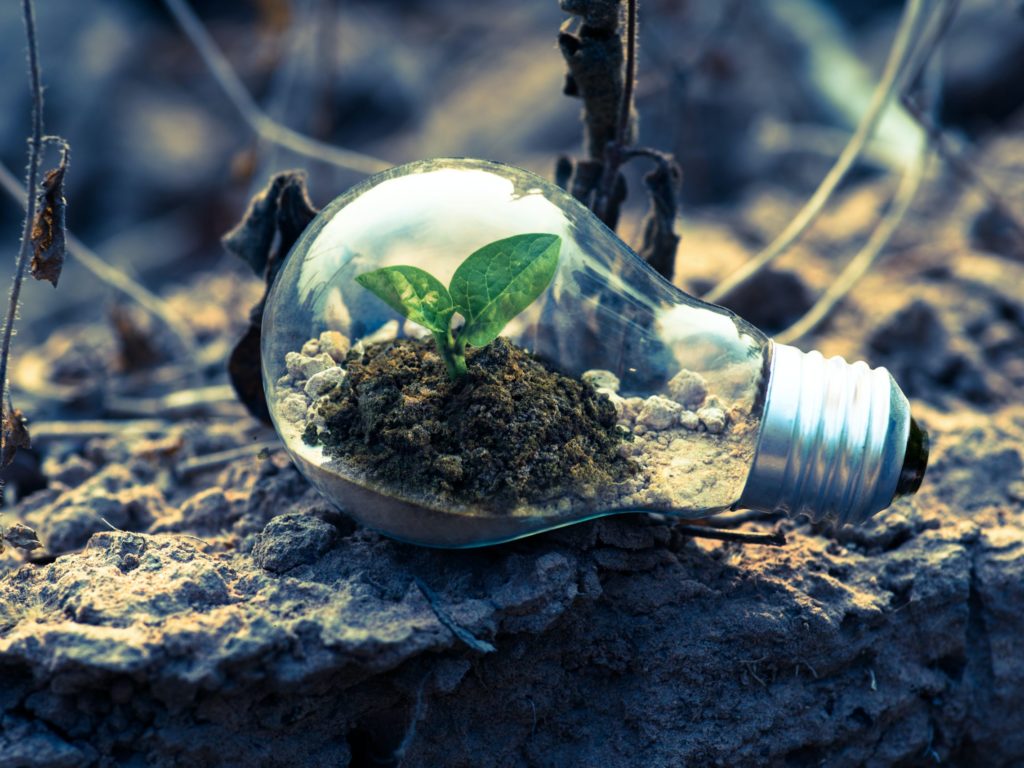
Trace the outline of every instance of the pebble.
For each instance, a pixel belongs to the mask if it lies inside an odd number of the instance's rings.
[[[314,357],[318,355],[321,350],[319,341],[316,339],[310,339],[301,347],[301,354],[310,357]]]
[[[699,417],[696,412],[689,410],[684,410],[679,417],[679,424],[685,429],[692,431],[697,431],[701,423]]]
[[[409,338],[418,340],[426,338],[430,336],[431,332],[418,323],[415,323],[410,320],[406,320],[402,327],[402,331],[403,335]]]
[[[674,425],[683,409],[680,404],[659,395],[654,395],[646,400],[637,417],[637,423],[653,430],[661,430],[666,429]]]
[[[320,353],[319,355],[310,358],[301,365],[300,369],[304,377],[310,378],[321,372],[330,368],[337,367],[335,362],[327,353]]]
[[[335,361],[327,354],[321,353],[316,356],[309,356],[299,353],[290,352],[286,354],[285,361],[288,372],[295,380],[307,379],[328,368],[336,365]]]
[[[400,326],[398,320],[390,320],[383,324],[380,328],[359,340],[356,345],[364,349],[375,344],[386,343],[393,341],[397,338]]]
[[[690,409],[695,409],[701,406],[707,396],[707,382],[699,373],[683,369],[668,382],[667,388],[673,400]]]
[[[320,407],[328,398],[324,397],[313,401],[306,410],[305,417],[306,424],[313,424],[320,430],[326,428],[326,422],[320,412]]]
[[[287,352],[285,358],[285,364],[289,377],[296,378],[301,375],[300,364],[309,358],[297,352]]]
[[[597,390],[609,390],[614,393],[618,393],[621,384],[619,379],[615,374],[610,371],[601,369],[594,369],[583,372],[580,377],[582,381],[588,383]]]
[[[644,405],[645,399],[638,397],[631,397],[623,399],[623,413],[621,419],[626,422],[634,422]]]
[[[703,407],[696,414],[709,433],[718,434],[724,431],[726,423],[726,419],[724,411],[719,407]]]
[[[319,339],[319,343],[320,351],[330,355],[333,360],[338,363],[343,363],[351,347],[350,341],[348,337],[338,331],[330,330],[320,334]]]
[[[278,410],[285,419],[292,422],[298,422],[304,419],[306,415],[308,404],[307,399],[301,395],[296,393],[291,393],[283,398],[280,402]]]
[[[340,367],[335,365],[311,376],[304,387],[305,394],[312,398],[316,398],[327,393],[335,387],[343,382],[346,376],[346,371]]]

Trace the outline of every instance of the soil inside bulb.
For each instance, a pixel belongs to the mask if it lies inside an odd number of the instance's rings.
[[[591,385],[555,372],[506,339],[500,338],[483,349],[469,351],[467,375],[451,382],[431,340],[403,339],[367,347],[362,354],[351,353],[345,363],[346,377],[318,400],[314,422],[308,422],[302,439],[400,496],[477,505],[507,513],[522,506],[554,503],[566,498],[593,499],[598,490],[620,486],[639,473],[638,463],[618,451],[628,432],[617,425],[617,412],[607,396],[597,394]]]
[[[330,498],[373,526],[411,541],[459,547],[502,540],[612,511],[664,511],[693,519],[730,508],[741,495],[756,447],[757,425],[748,399],[723,403],[700,374],[682,369],[660,393],[641,397],[619,395],[619,379],[609,371],[587,371],[579,379],[559,374],[505,338],[469,353],[469,375],[451,383],[430,339],[399,338],[399,324],[391,321],[350,347],[349,339],[330,330],[285,356],[286,373],[276,381],[270,403],[279,429],[308,478]]]

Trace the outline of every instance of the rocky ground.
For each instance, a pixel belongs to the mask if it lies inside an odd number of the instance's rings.
[[[0,764],[16,766],[171,765],[729,765],[1009,765],[1024,759],[1021,607],[1024,602],[1024,409],[1007,396],[1021,391],[1019,364],[1024,334],[1024,266],[949,235],[951,226],[922,229],[931,212],[910,223],[900,253],[859,289],[815,344],[889,364],[914,398],[915,412],[933,436],[933,458],[923,489],[859,530],[834,531],[773,519],[746,523],[746,530],[783,530],[786,547],[759,547],[688,539],[669,523],[639,516],[601,521],[487,550],[448,553],[393,543],[348,521],[310,488],[274,443],[274,435],[229,403],[206,405],[131,434],[62,438],[52,421],[40,423],[43,489],[25,497],[5,518],[34,526],[47,547],[26,564],[9,549],[0,581]],[[59,350],[51,374],[80,372],[82,355],[120,365],[109,329],[60,328],[43,350]],[[212,277],[173,296],[212,350],[242,322],[197,311],[211,293],[229,292],[238,280]],[[809,285],[821,261],[807,250],[790,275]],[[698,230],[710,254],[728,234]],[[966,194],[949,208],[966,219],[974,205]]]
[[[159,218],[100,249],[143,270],[198,335],[201,356],[191,367],[168,361],[168,342],[129,307],[108,324],[81,279],[68,276],[49,306],[30,285],[13,376],[15,402],[30,416],[35,445],[7,470],[2,526],[20,522],[37,529],[43,550],[0,552],[0,766],[610,766],[1012,766],[1024,763],[1024,276],[1024,262],[1000,218],[976,191],[936,164],[886,255],[822,328],[799,345],[890,367],[933,439],[932,463],[921,490],[859,529],[838,531],[770,517],[745,521],[742,530],[786,533],[783,548],[691,539],[669,521],[637,516],[605,520],[481,551],[447,552],[398,544],[359,527],[324,501],[291,466],[272,431],[249,418],[224,387],[224,361],[262,289],[228,265],[212,265],[213,242],[244,206],[245,188],[295,157],[241,152],[238,123],[198,67],[179,72],[189,50],[164,16],[127,2],[114,14],[91,14],[86,4],[40,4],[53,129],[71,134],[76,150],[69,216],[93,243],[159,213]],[[560,15],[552,1],[500,17],[489,4],[438,2],[434,17],[395,11],[402,3],[353,4],[338,72],[340,112],[370,116],[326,138],[358,144],[395,160],[441,154],[484,154],[549,172],[553,156],[578,144],[575,109],[557,96],[564,68],[552,44]],[[648,26],[640,105],[646,142],[676,149],[687,176],[677,283],[697,293],[710,286],[782,230],[835,154],[757,146],[745,131],[751,112],[821,119],[769,26],[738,20],[698,72],[673,69],[674,26]],[[1017,212],[1024,210],[1024,122],[1008,117],[1013,68],[995,54],[1024,50],[1004,37],[1011,26],[969,4],[954,29],[945,117],[970,130],[981,151],[971,161]],[[894,186],[875,166],[848,184],[811,232],[731,304],[767,332],[783,329],[828,285],[866,236]],[[247,77],[279,114],[323,115],[301,83],[270,78],[281,61],[304,65],[302,38],[289,39],[293,54],[270,57],[231,11],[207,19]],[[57,68],[87,31],[90,39],[132,41],[110,51],[106,69]],[[867,56],[891,37],[891,18],[846,15],[859,53]],[[117,106],[118,149],[103,135],[111,116],[74,96],[99,93]],[[352,180],[314,170],[314,197],[321,203]],[[680,27],[695,46],[717,26],[715,3],[702,23]],[[210,141],[166,141],[168,124],[188,127]],[[195,91],[165,84],[171,71],[206,84]],[[0,14],[5,41],[17,39],[18,18]],[[24,130],[3,139],[20,165]],[[410,39],[409,46],[353,45],[362,39]],[[639,211],[628,210],[621,231],[638,232]],[[377,103],[370,85],[384,82],[390,98]],[[0,220],[16,243],[17,214]],[[657,106],[679,102],[688,108],[672,117]],[[28,108],[1,89],[13,115]],[[269,10],[259,32],[274,40]],[[981,103],[977,82],[994,84]]]

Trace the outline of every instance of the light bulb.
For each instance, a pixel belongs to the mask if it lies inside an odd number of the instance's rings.
[[[276,428],[298,468],[332,502],[365,525],[404,541],[449,548],[492,544],[608,514],[641,510],[694,519],[741,506],[857,524],[919,486],[927,460],[927,437],[911,419],[908,402],[887,371],[778,344],[730,311],[690,297],[663,279],[573,197],[536,175],[504,165],[467,158],[415,162],[374,176],[329,204],[302,234],[274,283],[263,321],[262,354],[265,391]],[[484,246],[529,232],[557,236],[559,244],[554,276],[535,300],[509,321],[496,341],[467,351],[468,374],[450,380],[428,330],[396,311],[355,278],[385,267],[419,267],[447,286],[461,263]]]

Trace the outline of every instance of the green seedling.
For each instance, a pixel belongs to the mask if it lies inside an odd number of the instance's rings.
[[[401,315],[431,332],[452,381],[467,373],[465,354],[466,346],[483,347],[495,340],[510,321],[529,306],[547,288],[556,271],[561,243],[560,236],[549,234],[523,234],[492,242],[469,255],[456,270],[448,288],[424,270],[411,266],[386,267],[359,275],[355,279]],[[457,312],[465,321],[456,335],[450,325]]]

